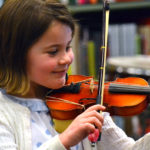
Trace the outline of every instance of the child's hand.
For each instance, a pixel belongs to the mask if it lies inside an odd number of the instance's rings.
[[[68,148],[77,144],[81,141],[91,133],[93,133],[95,130],[95,126],[101,133],[101,130],[103,122],[103,116],[97,111],[102,110],[106,109],[105,108],[104,106],[99,105],[95,105],[88,108],[88,109],[81,114],[77,116],[65,131],[59,136],[62,143],[66,148]]]

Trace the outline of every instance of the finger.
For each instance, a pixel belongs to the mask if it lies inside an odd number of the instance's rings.
[[[101,105],[97,104],[98,105],[94,105],[88,108],[85,112],[88,112],[94,110],[98,111],[101,110],[101,111],[105,110],[105,107]]]
[[[102,122],[104,122],[95,117],[91,117],[87,119],[87,122],[93,125],[94,125],[94,127],[99,129],[100,132],[102,127]]]
[[[82,117],[81,123],[84,124],[89,123],[95,125],[93,126],[99,129],[99,131],[101,131],[102,125],[104,121],[103,116],[101,114],[94,110],[95,111],[88,112],[83,116],[85,117]]]
[[[95,130],[95,125],[93,123],[87,122],[89,123],[85,123],[86,127],[87,130],[88,128],[87,132],[88,130],[88,136],[91,132],[92,134]]]
[[[86,120],[87,119],[91,117],[96,117],[103,125],[104,120],[102,114],[101,114],[97,111],[95,110],[91,110],[93,111],[85,112],[83,115],[83,116]]]

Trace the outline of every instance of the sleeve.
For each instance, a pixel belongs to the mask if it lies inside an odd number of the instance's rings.
[[[127,149],[129,150],[129,148],[133,147],[133,146],[135,143],[134,139],[131,138],[127,136],[123,130],[116,125],[115,124],[109,114],[110,113],[103,113],[104,119],[104,123],[102,128],[102,132],[101,139],[97,144],[98,150],[110,150],[108,149],[115,150],[122,150]]]
[[[0,113],[0,150],[17,150],[17,146],[15,142],[15,138],[13,132],[11,128],[8,124],[5,117]]]
[[[17,150],[21,149],[30,150],[32,149],[30,143],[31,145],[31,139],[28,137],[27,136],[31,134],[27,132],[30,131],[25,129],[30,128],[29,124],[28,124],[25,119],[22,123],[22,118],[24,119],[24,117],[22,117],[18,114],[18,116],[16,117],[21,118],[17,121],[16,122],[15,117],[13,117],[13,112],[11,117],[10,113],[5,113],[1,107],[0,108],[0,150]],[[59,139],[59,138],[58,134],[51,139],[42,144],[37,150],[66,150]],[[28,117],[27,113],[25,116],[28,118]],[[25,141],[27,142],[24,142]]]
[[[11,128],[5,124],[4,125],[4,121],[3,124],[1,120],[0,121],[0,149],[3,150],[17,150],[18,148],[16,142],[15,144],[15,139],[13,133],[11,132]],[[66,150],[65,147],[64,147],[59,139],[59,136],[58,135],[53,138],[49,140],[40,146],[37,150]]]
[[[37,150],[67,150],[63,145],[60,140],[59,137],[59,135],[56,135],[54,138],[49,140],[41,145]]]
[[[131,145],[128,150],[150,150],[150,133],[147,133],[147,134],[135,142],[135,144]]]
[[[14,135],[11,129],[4,121],[2,123],[2,117],[0,120],[0,150],[17,150],[18,148],[17,144],[16,143]],[[37,150],[66,150],[65,147],[64,147],[59,139],[59,136],[58,135],[56,136],[42,144]]]

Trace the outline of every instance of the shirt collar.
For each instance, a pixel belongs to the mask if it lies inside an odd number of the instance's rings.
[[[7,94],[3,89],[2,92],[8,99],[20,104],[26,107],[28,107],[31,111],[36,112],[41,112],[43,111],[48,112],[49,110],[47,106],[43,100],[35,98],[22,98],[14,96]]]

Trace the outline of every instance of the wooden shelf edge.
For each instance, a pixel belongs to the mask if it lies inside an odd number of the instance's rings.
[[[138,2],[124,2],[110,3],[110,9],[111,11],[122,10],[137,9],[150,8],[150,1],[140,1]],[[73,14],[78,13],[93,12],[103,11],[102,10],[103,7],[102,4],[98,4],[94,5],[86,4],[87,5],[70,6],[68,7],[69,9]]]

